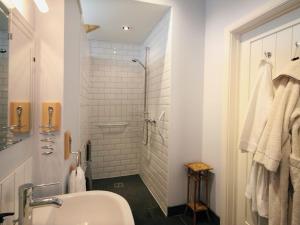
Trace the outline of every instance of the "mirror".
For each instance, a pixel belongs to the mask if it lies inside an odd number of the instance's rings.
[[[8,38],[8,11],[5,7],[5,6],[1,4],[0,7],[0,124],[1,128],[0,133],[0,149],[1,151],[5,147],[7,143],[8,115],[8,66],[9,59],[8,54],[9,41]]]
[[[32,63],[33,53],[33,39],[29,30],[19,14],[13,11],[11,13],[0,1],[0,150],[4,150],[10,146],[17,143],[30,136],[31,120],[32,85],[32,75],[33,67]],[[13,17],[9,15],[13,13]],[[12,17],[15,21],[11,20]]]

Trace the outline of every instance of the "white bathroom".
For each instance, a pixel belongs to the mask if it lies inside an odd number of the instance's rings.
[[[300,0],[4,0],[0,0],[0,224],[9,225],[205,225],[299,225],[300,157],[298,116],[300,93]]]

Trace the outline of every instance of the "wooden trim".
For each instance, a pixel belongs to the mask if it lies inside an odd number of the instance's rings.
[[[10,23],[13,23],[30,39],[33,39],[34,35],[34,30],[32,26],[27,22],[17,9],[15,9],[15,8],[11,10],[10,17]]]
[[[221,212],[221,225],[236,225],[236,206],[237,175],[237,156],[236,152],[237,144],[238,119],[239,95],[239,71],[238,73],[239,63],[240,35],[241,35],[260,26],[293,10],[300,7],[300,0],[274,0],[250,14],[236,23],[230,26],[225,29],[226,47],[226,67],[225,73],[223,101],[224,103],[222,115],[223,126],[222,131],[222,154],[223,166],[222,170],[225,171],[225,176],[222,176],[222,190],[226,190],[222,193]]]
[[[251,43],[264,38],[271,35],[287,29],[295,26],[299,24],[300,24],[300,18],[295,20],[294,20],[285,24],[275,28],[263,33],[264,34],[260,34],[246,41],[249,41]]]
[[[227,32],[230,32],[236,34],[242,34],[254,29],[287,13],[297,8],[299,8],[300,2],[299,0],[272,0],[258,9],[242,18],[240,20],[226,28]]]

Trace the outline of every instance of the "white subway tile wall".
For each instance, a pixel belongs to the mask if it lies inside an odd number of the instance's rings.
[[[97,179],[130,175],[139,173],[139,162],[142,138],[143,104],[144,75],[142,67],[132,62],[131,60],[140,56],[141,51],[141,46],[128,44],[122,44],[91,40],[90,43],[91,65],[90,69],[91,73],[90,77],[91,83],[89,94],[90,103],[89,104],[89,118],[92,147],[92,157],[93,161],[92,166],[93,179]],[[128,123],[128,125],[122,126],[108,126],[115,123]]]
[[[7,52],[5,53],[0,53],[0,124],[5,125],[7,124],[8,101],[8,34],[7,31],[0,31],[0,49],[5,49]]]
[[[150,47],[148,62],[148,69],[149,73],[148,78],[148,96],[147,101],[149,116],[151,119],[155,119],[157,122],[156,126],[149,126],[150,138],[148,146],[144,146],[144,148],[141,152],[140,170],[140,174],[144,182],[153,195],[164,212],[167,213],[167,193],[168,171],[168,128],[170,104],[171,68],[171,59],[170,20],[171,13],[169,11],[161,20],[154,29],[144,43],[144,46]]]

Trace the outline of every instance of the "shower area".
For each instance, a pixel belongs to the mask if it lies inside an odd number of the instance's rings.
[[[170,47],[171,43],[170,36],[170,23],[171,13],[169,7],[160,5],[131,1],[101,0],[94,4],[102,4],[103,8],[108,11],[122,6],[123,11],[125,2],[132,12],[140,12],[144,9],[151,14],[156,13],[155,22],[147,32],[142,31],[138,41],[130,36],[139,30],[138,25],[132,25],[134,20],[139,21],[139,15],[131,15],[127,22],[129,30],[123,29],[119,35],[124,35],[124,42],[120,36],[111,38],[105,34],[105,27],[99,24],[100,28],[88,33],[89,55],[89,82],[84,89],[89,99],[85,98],[86,103],[81,105],[88,105],[87,119],[88,127],[88,135],[92,144],[92,179],[100,184],[111,178],[125,177],[135,175],[144,183],[162,210],[166,213],[167,209],[168,156],[168,119],[170,104],[170,88],[171,70]],[[97,7],[83,4],[83,10],[87,7]],[[95,23],[87,18],[84,22]],[[123,183],[114,184],[122,187]],[[123,12],[117,16],[122,17]]]
[[[139,171],[139,156],[141,145],[143,120],[144,80],[143,67],[132,62],[130,59],[140,57],[140,47],[133,45],[117,44],[99,41],[90,41],[92,61],[91,68],[92,72],[90,77],[91,81],[90,96],[91,105],[90,112],[91,138],[93,149],[92,155],[93,161],[93,165],[92,169],[93,175],[93,179],[97,179],[137,174]]]

